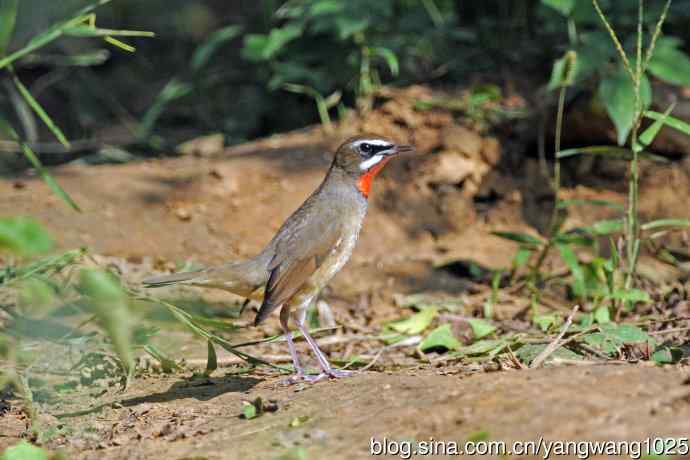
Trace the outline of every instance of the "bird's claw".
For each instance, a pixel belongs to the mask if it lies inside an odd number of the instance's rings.
[[[330,369],[325,373],[331,378],[335,378],[333,379],[340,378],[349,377],[355,374],[354,373],[353,371],[334,369]]]
[[[316,375],[298,374],[293,375],[281,381],[281,384],[286,385],[291,385],[302,382],[313,383],[322,380],[326,378],[330,378],[334,379],[348,377],[352,376],[355,372],[351,371],[334,369],[330,369],[326,371]]]

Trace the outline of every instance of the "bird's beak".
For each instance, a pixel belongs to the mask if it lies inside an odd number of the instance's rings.
[[[414,146],[410,145],[397,145],[393,148],[386,152],[387,156],[390,155],[396,155],[404,153],[409,153],[415,151],[415,150]]]

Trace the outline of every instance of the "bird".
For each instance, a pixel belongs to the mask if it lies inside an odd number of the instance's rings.
[[[143,281],[144,287],[158,287],[181,283],[189,285],[222,289],[246,298],[262,302],[254,321],[255,326],[261,323],[273,312],[280,308],[279,318],[295,371],[289,382],[305,381],[313,382],[326,378],[347,377],[351,372],[333,368],[305,326],[306,311],[322,290],[349,260],[357,241],[367,210],[369,196],[373,179],[394,156],[415,150],[411,145],[397,144],[388,138],[376,135],[362,134],[348,139],[340,145],[322,182],[297,210],[288,217],[271,240],[259,254],[245,261],[236,261],[200,270],[150,278]],[[308,375],[300,362],[289,325],[291,319],[306,340],[317,360],[320,370],[319,375]]]

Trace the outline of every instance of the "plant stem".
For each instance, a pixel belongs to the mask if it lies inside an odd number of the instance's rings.
[[[553,238],[560,228],[561,220],[561,215],[558,207],[561,184],[561,169],[560,160],[558,156],[561,146],[562,127],[564,114],[564,109],[567,86],[564,84],[560,89],[559,96],[555,130],[554,149],[554,178],[552,184],[554,195],[554,206],[549,225],[549,237],[547,242],[543,247],[531,271],[531,278],[535,279],[548,253],[553,246]]]
[[[633,153],[633,157],[630,166],[629,193],[626,232],[626,242],[627,270],[624,288],[629,289],[633,287],[640,245],[639,234],[639,212],[638,208],[639,200],[639,149],[636,148],[639,128],[642,114],[641,88],[642,70],[642,27],[644,11],[643,0],[638,0],[638,16],[635,71],[633,80],[635,97],[635,116],[630,141]]]

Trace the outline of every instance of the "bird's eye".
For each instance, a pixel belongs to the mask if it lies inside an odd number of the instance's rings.
[[[371,144],[367,143],[362,143],[360,146],[361,151],[364,153],[371,153],[373,150],[373,148]]]

